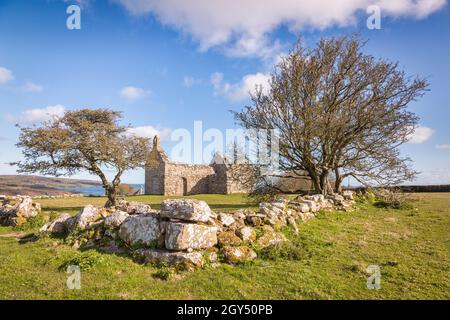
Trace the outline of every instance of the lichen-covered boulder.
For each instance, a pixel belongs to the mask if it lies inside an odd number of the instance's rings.
[[[316,201],[312,200],[303,200],[302,203],[307,205],[309,207],[309,211],[314,213],[319,211],[320,209],[320,207]]]
[[[168,222],[166,228],[165,247],[170,250],[202,249],[211,247],[217,244],[217,227],[196,224],[172,222]]]
[[[252,226],[256,227],[260,226],[264,224],[264,218],[266,218],[266,215],[262,214],[255,213],[251,213],[246,216],[246,220],[245,221]]]
[[[114,212],[110,215],[105,218],[104,224],[105,228],[110,229],[114,229],[120,227],[120,226],[129,216],[130,215],[126,212],[122,211],[119,210]]]
[[[123,241],[129,245],[136,245],[140,244],[148,246],[158,244],[158,245],[162,243],[164,239],[164,230],[160,224],[159,217],[154,214],[142,214],[138,215],[130,215],[120,226],[119,232],[119,236]]]
[[[204,201],[193,199],[169,199],[162,202],[161,207],[161,216],[172,219],[177,219],[186,221],[199,222],[209,222],[211,219],[217,217],[211,210],[207,203]]]
[[[265,225],[263,228],[263,234],[257,239],[256,243],[258,246],[263,248],[266,247],[279,244],[280,243],[286,241],[286,239],[284,235],[280,233],[276,232],[269,226]]]
[[[140,214],[144,214],[155,213],[156,211],[152,209],[150,205],[142,203],[136,202],[129,202],[125,200],[119,200],[116,205],[116,209],[120,211],[123,211],[130,215]]]
[[[247,247],[243,246],[239,247],[233,247],[229,246],[227,247],[223,247],[222,249],[222,253],[228,263],[235,264],[253,260],[257,258],[257,254],[251,249]]]
[[[76,215],[66,220],[68,231],[71,232],[76,229],[83,230],[89,227],[94,223],[99,220],[103,218],[101,210],[91,205],[88,205],[80,210]]]
[[[354,192],[350,190],[346,190],[342,192],[342,196],[343,196],[345,200],[354,200]]]
[[[41,207],[39,203],[34,203],[31,197],[22,197],[17,206],[14,211],[15,211],[15,216],[20,217],[28,218],[37,216],[41,210]]]
[[[178,265],[176,264],[191,265],[197,267],[202,267],[204,263],[204,258],[202,252],[173,252],[164,250],[150,249],[141,249],[135,251],[134,255],[136,260],[142,263],[164,263],[170,265]]]
[[[217,237],[219,246],[221,247],[228,246],[239,246],[242,242],[241,238],[238,237],[234,232],[230,231],[226,231],[218,233]]]
[[[44,233],[46,232],[54,234],[64,234],[68,232],[67,220],[71,218],[70,214],[66,213],[62,213],[55,219],[54,220],[47,223],[40,228],[39,232]]]
[[[36,217],[41,211],[41,207],[39,203],[33,202],[32,198],[27,196],[19,196],[17,197],[7,197],[3,199],[0,205],[0,222],[8,225],[15,226],[20,225],[26,222],[28,218]]]
[[[233,215],[224,213],[220,213],[218,214],[218,218],[222,223],[223,225],[227,227],[232,225],[232,224],[236,222],[235,217],[234,219]]]
[[[244,226],[236,231],[237,234],[243,241],[248,242],[252,242],[256,240],[256,232],[253,228],[248,226]]]

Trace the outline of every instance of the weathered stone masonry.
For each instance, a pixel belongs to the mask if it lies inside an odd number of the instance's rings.
[[[225,159],[216,156],[214,162],[210,165],[187,164],[174,162],[170,160],[165,152],[161,147],[159,137],[156,136],[153,142],[153,147],[149,154],[147,164],[145,170],[145,194],[173,196],[200,194],[226,194],[250,191],[239,182],[232,178],[233,171],[237,165],[227,163]]]

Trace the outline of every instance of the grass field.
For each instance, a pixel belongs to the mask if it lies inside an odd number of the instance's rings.
[[[299,236],[288,234],[289,239],[297,249],[296,259],[278,258],[274,260],[258,259],[253,263],[233,267],[224,265],[216,269],[210,267],[191,273],[185,273],[173,280],[163,281],[155,278],[156,267],[136,264],[128,257],[104,254],[95,266],[81,274],[81,290],[69,290],[66,285],[67,273],[60,267],[78,255],[78,251],[60,243],[57,239],[44,238],[34,242],[21,243],[13,235],[19,231],[10,227],[0,227],[0,299],[7,299],[450,299],[450,193],[415,194],[414,208],[406,210],[384,209],[365,204],[352,213],[322,213],[315,219],[301,225]],[[105,198],[42,199],[43,215],[51,211],[75,213],[80,207],[89,203],[99,205],[105,202]],[[213,195],[199,195],[194,198],[205,199],[215,211],[231,211],[249,206],[242,195],[223,196]],[[370,290],[366,288],[367,275],[366,268],[370,265],[378,265],[381,269],[381,290]],[[132,200],[149,203],[156,207],[164,197],[142,196]]]

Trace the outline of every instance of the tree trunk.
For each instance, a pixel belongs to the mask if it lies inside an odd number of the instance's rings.
[[[338,193],[342,193],[342,185],[343,179],[341,175],[340,174],[338,169],[335,169],[335,181],[334,192],[340,194]]]
[[[320,194],[327,195],[329,191],[328,188],[328,173],[327,171],[323,171],[320,176],[320,185],[321,191],[320,189]]]
[[[116,205],[116,187],[113,185],[109,185],[105,187],[105,189],[106,195],[108,199],[105,205],[106,208],[108,208]]]
[[[313,184],[314,190],[315,193],[320,194],[322,193],[322,190],[319,177],[317,175],[313,170],[308,170],[308,173],[311,179]]]

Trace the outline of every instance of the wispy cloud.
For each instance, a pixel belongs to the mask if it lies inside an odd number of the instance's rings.
[[[161,140],[165,140],[169,139],[172,131],[170,128],[167,128],[159,129],[153,126],[140,126],[136,127],[130,128],[126,131],[130,134],[133,135],[140,137],[148,138],[152,138],[156,135],[160,136]]]
[[[450,150],[450,144],[439,144],[435,146],[437,148],[435,149],[446,150]]]
[[[120,92],[120,95],[124,98],[130,101],[135,101],[143,98],[147,96],[151,93],[151,92],[152,91],[141,88],[132,86],[127,86],[123,88],[122,88]]]
[[[51,120],[56,117],[62,117],[66,110],[64,106],[59,104],[52,106],[48,106],[44,108],[36,108],[27,110],[21,113],[19,117],[16,117],[10,114],[5,115],[4,117],[8,122],[21,124],[28,125],[36,124]]]
[[[421,144],[427,141],[431,138],[435,131],[431,128],[423,126],[420,126],[409,136],[408,143],[413,144]]]
[[[4,67],[0,66],[0,84],[4,84],[14,79],[14,77],[12,71]]]
[[[248,99],[250,97],[250,93],[254,91],[256,87],[261,86],[264,93],[269,89],[269,85],[270,75],[264,73],[258,72],[259,73],[245,75],[239,82],[235,83],[231,83],[224,81],[224,77],[223,73],[217,72],[212,74],[210,80],[214,90],[214,95],[223,95],[228,99],[232,101],[236,101]]]
[[[199,79],[189,76],[184,76],[183,81],[183,85],[184,87],[189,88],[195,85],[197,85],[201,83],[202,81],[203,80]]]
[[[42,92],[43,90],[43,86],[37,84],[30,81],[27,81],[23,88],[23,90],[27,92],[31,92],[35,93]]]

